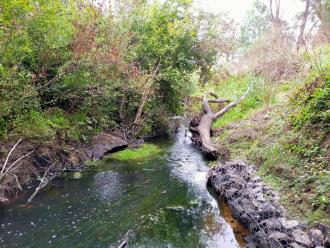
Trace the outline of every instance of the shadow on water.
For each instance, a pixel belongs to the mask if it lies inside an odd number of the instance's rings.
[[[160,247],[187,248],[203,247],[218,248],[232,248],[239,247],[232,228],[219,214],[219,204],[208,191],[206,185],[206,179],[208,167],[203,157],[193,146],[189,138],[185,134],[185,129],[181,128],[174,137],[166,139],[162,138],[154,142],[164,151],[160,155],[145,161],[133,162],[122,162],[106,159],[84,171],[81,179],[73,180],[71,176],[56,179],[51,186],[37,195],[31,208],[22,208],[18,206],[25,201],[18,202],[14,205],[8,206],[0,210],[0,247],[62,247],[117,247],[124,236],[129,231],[128,247],[145,247],[156,248]]]

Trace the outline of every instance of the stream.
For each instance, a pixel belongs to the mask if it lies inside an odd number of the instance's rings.
[[[62,247],[117,247],[126,236],[128,237],[128,247],[168,248],[181,247],[188,248],[192,247],[229,248],[240,247],[231,227],[220,214],[219,204],[206,187],[206,179],[208,168],[205,160],[186,135],[186,131],[182,126],[173,137],[159,139],[153,142],[160,146],[163,152],[159,155],[148,160],[131,163],[112,160],[111,155],[85,170],[81,179],[75,180],[69,174],[53,181],[51,186],[38,194],[31,207],[22,207],[26,199],[0,209],[0,247]]]

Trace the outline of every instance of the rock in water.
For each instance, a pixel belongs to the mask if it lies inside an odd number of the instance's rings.
[[[73,179],[76,179],[77,180],[82,178],[82,173],[78,172],[75,172],[73,175]]]
[[[167,207],[166,208],[166,209],[176,211],[182,211],[186,209],[182,206],[169,206]]]
[[[118,151],[128,146],[127,142],[115,136],[103,132],[92,138],[92,157],[96,159],[101,159],[105,154],[113,152]]]

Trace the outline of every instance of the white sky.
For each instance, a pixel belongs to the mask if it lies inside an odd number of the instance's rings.
[[[224,12],[229,12],[230,16],[235,19],[236,23],[241,23],[245,16],[247,11],[250,9],[253,4],[254,0],[195,0],[196,5],[203,8],[205,10],[210,11],[215,13]],[[299,0],[282,0],[281,3],[282,18],[287,21],[291,22],[295,15],[299,11],[303,11],[304,7],[303,3]]]

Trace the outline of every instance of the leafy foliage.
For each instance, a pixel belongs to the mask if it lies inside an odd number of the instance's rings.
[[[257,0],[256,2],[255,0],[253,7],[249,10],[247,15],[243,24],[240,28],[240,33],[241,35],[240,40],[243,47],[248,47],[250,46],[258,39],[263,35],[268,32],[271,26],[271,17],[268,8],[265,3],[264,1]]]
[[[210,37],[200,38],[198,34],[203,30],[209,30],[215,26],[201,24],[194,21],[191,1],[169,0],[161,3],[156,1],[152,3],[141,1],[134,3],[123,3],[119,10],[113,9],[104,10],[85,1],[45,1],[18,0],[12,1],[5,0],[0,3],[0,18],[1,22],[0,35],[0,105],[0,137],[5,138],[9,135],[16,135],[30,138],[51,139],[60,133],[65,133],[64,137],[81,139],[93,131],[122,126],[128,126],[132,123],[140,101],[147,89],[148,95],[146,105],[143,110],[143,123],[139,130],[141,135],[152,135],[165,129],[167,116],[182,111],[182,99],[190,93],[191,74],[200,68],[198,61],[204,60],[209,69],[214,62],[217,52],[210,53],[200,48],[205,39]],[[53,121],[57,113],[61,113],[61,121]],[[151,76],[159,65],[155,78]],[[116,15],[108,15],[112,10]]]
[[[330,108],[329,104],[330,100],[330,76],[328,73],[327,75],[318,77],[314,80],[312,82],[308,82],[299,89],[297,91],[292,99],[292,106],[294,110],[291,116],[291,120],[293,125],[298,128],[301,129],[307,126],[313,126],[319,128],[326,128],[326,127],[330,121]]]

